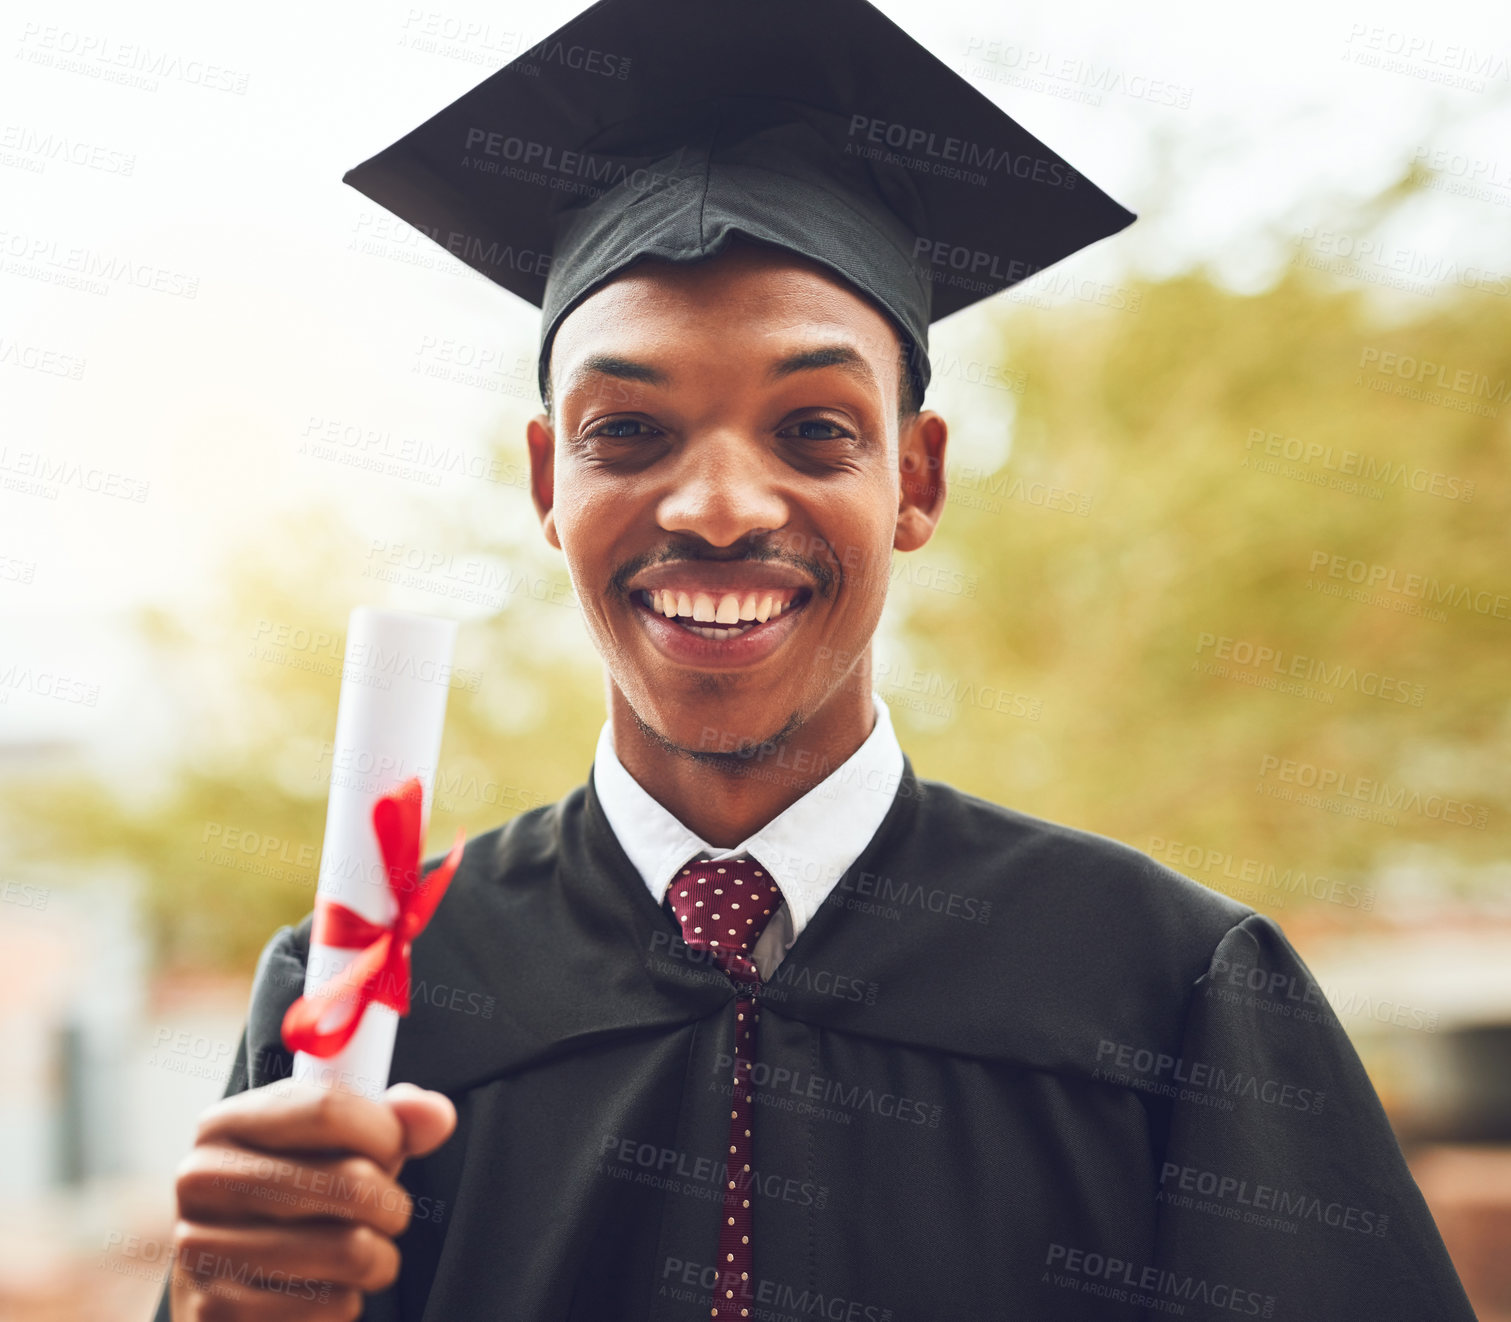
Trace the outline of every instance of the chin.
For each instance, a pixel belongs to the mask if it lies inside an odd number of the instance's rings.
[[[759,712],[752,712],[746,702],[731,705],[714,695],[703,701],[690,694],[686,700],[670,710],[635,708],[636,721],[648,735],[665,747],[693,758],[703,757],[755,763],[762,751],[769,752],[803,722],[796,712],[773,726],[769,713],[792,710],[792,703],[773,700],[758,703]]]

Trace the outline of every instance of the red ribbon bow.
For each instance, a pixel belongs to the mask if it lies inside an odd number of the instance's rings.
[[[375,1002],[389,1006],[402,1016],[409,1013],[411,941],[428,923],[461,859],[466,834],[460,830],[455,844],[441,864],[422,877],[420,873],[423,791],[419,778],[412,778],[374,804],[373,822],[388,880],[399,909],[391,926],[373,923],[356,911],[330,900],[317,900],[311,941],[331,947],[363,950],[350,965],[312,994],[303,995],[290,1006],[282,1022],[282,1037],[287,1049],[326,1059],[340,1051],[355,1033],[368,1004]],[[334,1028],[322,1031],[320,1022],[338,1002],[351,1007]],[[338,982],[344,990],[332,994]]]

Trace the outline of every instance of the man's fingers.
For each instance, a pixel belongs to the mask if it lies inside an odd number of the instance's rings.
[[[289,1227],[273,1224],[236,1226],[180,1220],[175,1230],[175,1264],[202,1283],[228,1279],[283,1293],[292,1298],[312,1298],[317,1294],[330,1295],[331,1287],[371,1292],[388,1287],[397,1276],[401,1257],[393,1241],[366,1224],[314,1224]]]
[[[402,1156],[406,1132],[391,1106],[350,1093],[286,1081],[234,1095],[210,1107],[201,1118],[196,1143],[220,1143],[281,1153],[296,1151],[351,1151],[367,1157],[385,1169]]]
[[[174,1267],[172,1316],[175,1322],[223,1322],[224,1318],[243,1322],[353,1322],[361,1316],[364,1301],[360,1291],[308,1280],[267,1290],[233,1279],[200,1279]]]
[[[383,1097],[398,1119],[404,1131],[403,1148],[405,1158],[426,1155],[440,1146],[454,1131],[457,1121],[455,1106],[444,1094],[422,1089],[411,1083],[403,1082],[391,1086]]]
[[[366,1157],[354,1156],[322,1159],[295,1154],[281,1155],[230,1147],[199,1144],[179,1166],[176,1183],[180,1216],[189,1221],[230,1222],[251,1220],[286,1221],[328,1218],[365,1223],[389,1236],[397,1236],[408,1224],[411,1208],[410,1196],[395,1180]]]

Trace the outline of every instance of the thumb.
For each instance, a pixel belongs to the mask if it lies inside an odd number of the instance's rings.
[[[426,1155],[438,1148],[453,1132],[457,1123],[457,1115],[453,1102],[442,1093],[423,1089],[412,1083],[403,1082],[392,1085],[384,1094],[383,1099],[391,1108],[405,1130],[402,1151],[402,1159]]]

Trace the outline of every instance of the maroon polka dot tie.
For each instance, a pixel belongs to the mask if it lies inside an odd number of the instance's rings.
[[[737,986],[733,1084],[726,1175],[718,1251],[718,1274],[710,1315],[714,1319],[749,1318],[753,1292],[751,1284],[751,1131],[753,1087],[754,1032],[758,1017],[754,992],[761,978],[749,955],[782,898],[778,887],[754,859],[718,861],[695,860],[675,876],[666,895],[690,949],[706,951]]]

